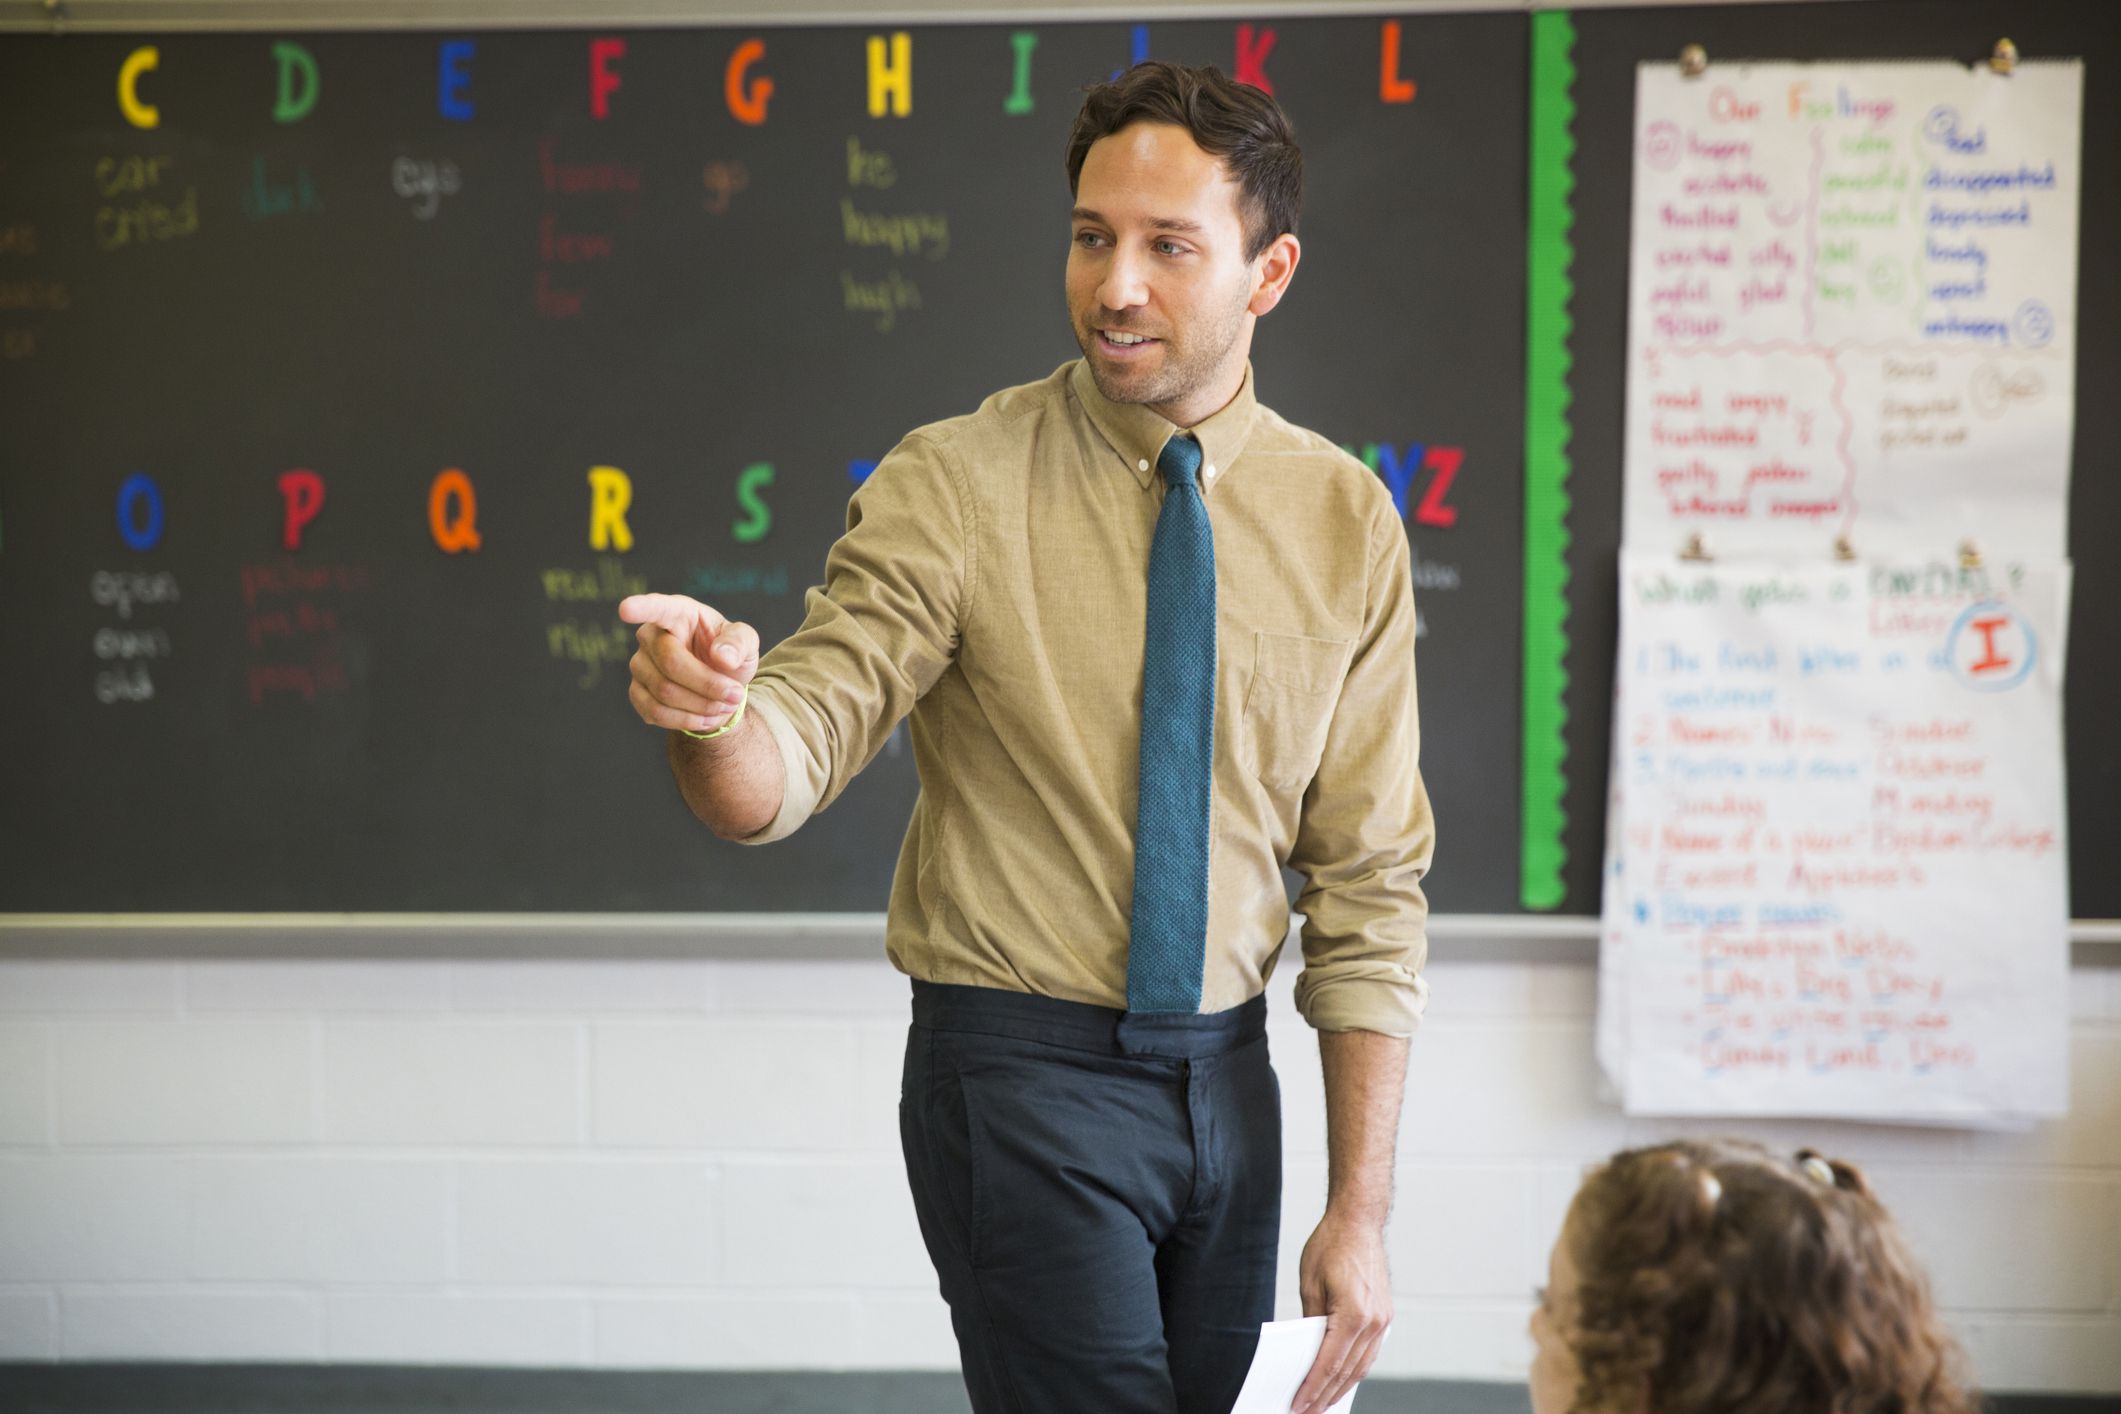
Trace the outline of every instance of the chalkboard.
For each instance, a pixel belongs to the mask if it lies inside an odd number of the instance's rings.
[[[1263,77],[1293,116],[1308,159],[1303,268],[1254,348],[1262,401],[1364,454],[1401,492],[1416,555],[1426,772],[1443,832],[1430,896],[1440,912],[1496,912],[1515,906],[1527,20],[1518,14],[1273,21],[605,31],[0,36],[0,734],[0,911],[879,911],[917,782],[900,742],[793,840],[757,851],[719,843],[691,820],[623,692],[632,640],[611,606],[633,588],[691,592],[778,638],[795,627],[856,478],[903,433],[1074,357],[1060,293],[1068,201],[1062,155],[1081,87],[1146,53]],[[907,34],[911,110],[870,114],[870,44],[893,73]],[[592,505],[628,492],[629,545],[591,546]],[[159,122],[135,126],[119,92]]]
[[[2009,36],[2025,57],[2080,57],[2085,61],[2076,398],[2069,541],[2075,567],[2065,711],[2072,917],[2121,918],[2121,874],[2109,866],[2121,838],[2121,735],[2114,728],[2121,695],[2121,561],[2110,542],[2121,526],[2121,481],[2110,474],[2121,437],[2121,297],[2108,253],[2121,226],[2121,188],[2099,176],[2098,156],[2120,131],[2121,8],[2095,0],[1862,0],[1858,3],[1582,11],[1575,16],[1575,271],[1571,382],[1573,397],[1567,891],[1570,912],[1597,911],[1616,625],[1630,196],[1635,74],[1638,62],[1673,62],[1686,44],[1702,44],[1714,63],[1744,59],[1986,59],[1998,38]]]
[[[0,723],[0,911],[878,911],[917,784],[901,737],[835,805],[786,843],[751,851],[712,840],[677,802],[656,737],[629,713],[614,599],[635,586],[691,592],[755,623],[769,642],[793,628],[861,470],[910,429],[1073,357],[1059,292],[1067,200],[1060,154],[1081,86],[1145,53],[1263,76],[1293,116],[1308,159],[1303,268],[1254,348],[1262,400],[1362,453],[1401,493],[1417,564],[1424,763],[1440,826],[1430,899],[1441,914],[1518,908],[1527,18],[1491,13],[1238,22],[97,36],[0,35]],[[1577,15],[1565,913],[1597,912],[1614,627],[1634,66],[1698,41],[1716,58],[1980,57],[2005,32],[2028,54],[2084,57],[2087,171],[2121,122],[2108,75],[2121,68],[2121,12],[2097,0],[1864,0],[1848,3],[1586,11]],[[2121,876],[2100,866],[2121,839],[2121,571],[2102,538],[2121,523],[2121,483],[2101,474],[2121,416],[2121,302],[2099,233],[2121,229],[2121,191],[2095,179],[2083,191],[2068,735],[2073,914],[2121,917]],[[590,548],[595,469],[626,474],[631,547]],[[911,111],[870,115],[870,40],[891,67],[895,33],[910,38]],[[465,503],[436,480],[455,469],[475,487],[479,547],[446,552]],[[134,127],[115,98],[129,58],[154,47],[131,87],[160,125]]]

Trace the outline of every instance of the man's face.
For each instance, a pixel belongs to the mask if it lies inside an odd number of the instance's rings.
[[[1202,396],[1234,394],[1249,347],[1257,269],[1245,259],[1238,186],[1219,159],[1199,149],[1186,129],[1143,120],[1095,142],[1079,173],[1065,286],[1074,330],[1099,389],[1109,400],[1192,412]],[[1198,410],[1202,416],[1222,406],[1218,400]],[[1171,416],[1185,426],[1198,418]]]

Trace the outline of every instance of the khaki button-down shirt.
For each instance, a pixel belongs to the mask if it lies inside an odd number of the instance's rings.
[[[764,655],[748,699],[778,743],[787,780],[779,815],[747,843],[781,839],[836,798],[908,713],[921,787],[897,865],[888,911],[886,953],[902,972],[930,981],[1011,989],[1115,1007],[1125,1007],[1149,550],[1165,487],[1156,460],[1175,427],[1144,406],[1108,402],[1079,359],[1040,381],[995,393],[976,412],[912,431],[859,487],[800,629]],[[1413,606],[1407,539],[1388,491],[1358,460],[1256,403],[1250,366],[1235,399],[1195,428],[1215,549],[1218,629],[1210,900],[1202,1011],[1222,1011],[1261,992],[1289,927],[1283,864],[1306,877],[1298,1008],[1315,1028],[1409,1034],[1423,1012],[1426,904],[1420,883],[1432,856],[1433,822],[1418,765]]]

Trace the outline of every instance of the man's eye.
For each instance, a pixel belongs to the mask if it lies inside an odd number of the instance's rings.
[[[1175,242],[1167,241],[1157,241],[1156,246],[1162,253],[1175,255],[1184,253],[1184,248]]]
[[[1090,231],[1077,232],[1074,239],[1077,244],[1087,245],[1092,244],[1101,239],[1098,233]]]

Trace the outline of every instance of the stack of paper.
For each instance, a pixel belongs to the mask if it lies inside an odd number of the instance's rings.
[[[1321,1349],[1328,1319],[1321,1316],[1263,1323],[1253,1362],[1230,1414],[1290,1414],[1294,1400]],[[1327,1414],[1345,1414],[1352,1408],[1358,1384],[1328,1409]]]

